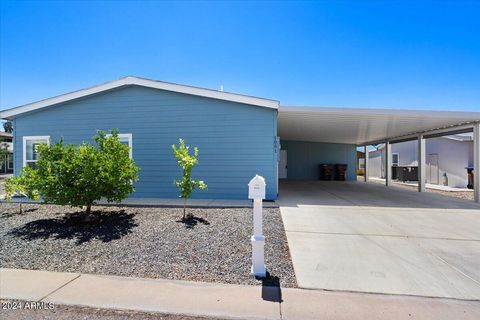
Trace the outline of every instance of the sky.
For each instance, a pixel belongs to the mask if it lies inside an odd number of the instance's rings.
[[[225,91],[275,99],[287,106],[326,106],[392,108],[464,111],[480,111],[480,1],[325,1],[199,2],[86,1],[80,2],[0,1],[0,109],[10,108],[130,75],[215,89],[223,85]]]

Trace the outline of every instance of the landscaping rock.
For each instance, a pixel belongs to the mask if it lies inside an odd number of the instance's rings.
[[[91,273],[154,278],[160,278],[256,285],[263,282],[250,276],[251,258],[251,247],[250,238],[253,232],[252,208],[203,209],[188,209],[195,217],[182,221],[182,208],[96,207],[90,219],[86,219],[81,209],[51,205],[23,204],[25,214],[18,214],[18,204],[0,203],[0,234],[2,245],[0,259],[2,267],[71,272]],[[280,285],[284,287],[296,287],[296,282],[279,208],[264,209],[264,233],[266,237],[265,254],[269,278],[263,281],[264,285]]]

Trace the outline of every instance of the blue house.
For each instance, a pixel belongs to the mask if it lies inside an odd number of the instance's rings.
[[[24,166],[33,166],[37,159],[35,144],[55,141],[63,137],[66,143],[80,144],[91,141],[97,130],[109,131],[113,128],[119,129],[121,141],[131,146],[131,156],[140,168],[139,179],[135,184],[136,191],[130,196],[138,198],[174,198],[178,196],[173,180],[181,174],[172,152],[171,145],[178,142],[178,138],[184,138],[188,145],[199,147],[199,163],[194,172],[194,177],[204,180],[208,185],[208,191],[194,193],[193,198],[226,199],[247,199],[247,182],[257,173],[266,179],[268,200],[277,199],[280,147],[284,156],[288,153],[288,178],[286,172],[286,157],[281,163],[281,178],[300,179],[318,179],[318,163],[345,163],[349,165],[346,179],[355,180],[356,147],[354,143],[348,144],[324,143],[285,139],[281,143],[277,129],[279,101],[133,77],[126,77],[121,79],[37,102],[2,111],[0,118],[12,119],[14,130],[14,173],[18,174]]]

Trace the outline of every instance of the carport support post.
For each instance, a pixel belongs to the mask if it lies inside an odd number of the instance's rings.
[[[385,183],[386,187],[391,185],[392,169],[391,171],[392,163],[392,154],[391,145],[389,140],[388,139],[385,143]]]
[[[369,159],[368,147],[366,144],[364,147],[364,181],[367,182],[369,181],[369,167],[368,163]]]
[[[474,175],[474,198],[475,202],[480,203],[480,124],[478,121],[474,126],[474,131],[473,135],[474,141],[474,167],[473,171]]]
[[[425,166],[426,168],[426,156],[425,152],[426,148],[426,141],[423,135],[419,135],[418,138],[418,191],[421,192],[425,192],[426,190],[426,185],[425,181],[426,173]]]

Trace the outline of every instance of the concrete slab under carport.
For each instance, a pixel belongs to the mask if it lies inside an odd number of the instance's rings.
[[[360,182],[312,181],[281,181],[279,202],[298,284],[303,288],[427,296],[475,300],[480,300],[480,209],[480,205],[473,202],[434,194],[426,194],[400,188]]]

